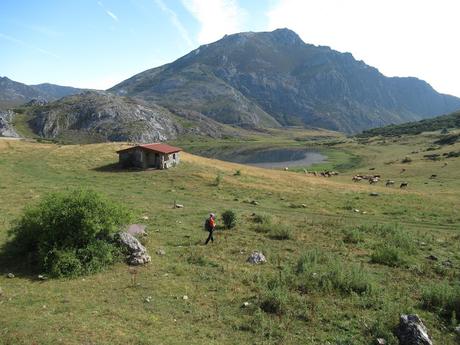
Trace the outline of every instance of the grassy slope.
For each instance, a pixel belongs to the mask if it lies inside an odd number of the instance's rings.
[[[419,134],[423,132],[436,131],[444,129],[456,129],[460,128],[460,111],[458,111],[453,113],[419,121],[400,124],[401,125],[393,125],[382,127],[366,130],[359,134],[358,137],[370,137],[379,135],[386,136],[411,135]]]
[[[107,272],[79,279],[39,281],[3,258],[0,262],[0,273],[13,271],[19,276],[14,279],[0,278],[3,294],[0,298],[0,344],[152,344],[252,344],[257,343],[308,344],[369,344],[374,337],[368,334],[371,325],[382,318],[396,323],[398,313],[414,309],[425,319],[436,343],[455,344],[452,333],[446,336],[443,324],[434,314],[419,309],[421,287],[433,281],[458,278],[459,249],[458,236],[460,217],[454,210],[459,204],[460,183],[457,178],[460,159],[451,159],[445,168],[443,162],[422,161],[423,152],[412,154],[413,162],[409,164],[394,162],[427,145],[431,137],[416,137],[403,142],[374,142],[367,145],[344,143],[343,148],[363,157],[364,173],[371,166],[385,177],[409,181],[409,190],[351,183],[352,170],[334,179],[317,178],[297,173],[266,170],[206,159],[184,153],[181,165],[168,171],[114,172],[109,168],[117,159],[115,152],[123,144],[98,144],[82,146],[62,146],[2,140],[0,146],[0,244],[7,239],[6,231],[25,205],[35,202],[44,193],[69,187],[86,186],[102,192],[129,205],[148,226],[150,234],[146,243],[154,262],[138,271],[138,286],[131,286],[127,267],[121,263]],[[378,293],[372,297],[314,291],[305,295],[290,291],[300,306],[292,312],[278,317],[258,311],[254,304],[261,293],[260,279],[278,272],[278,265],[289,268],[304,251],[314,248],[336,255],[345,265],[360,264],[376,282]],[[343,230],[361,224],[390,223],[399,222],[407,232],[422,239],[428,246],[418,247],[408,268],[394,268],[370,263],[370,255],[380,240],[377,235],[369,234],[361,244],[343,243]],[[207,235],[201,230],[204,218],[210,210],[220,213],[231,208],[239,213],[240,221],[235,230],[218,232],[216,244],[206,247],[200,245]],[[249,216],[254,212],[269,213],[293,227],[293,239],[278,241],[254,230]],[[443,276],[425,256],[431,253],[454,262],[454,268]],[[253,249],[261,249],[268,257],[268,265],[252,267],[244,262]],[[225,175],[218,188],[213,182],[219,171]],[[185,205],[184,209],[171,209],[174,200]],[[156,256],[155,251],[160,247],[166,249],[166,256]],[[246,309],[240,308],[243,301],[252,301],[253,307]],[[369,196],[370,191],[379,191],[380,197]],[[435,172],[440,178],[433,180],[427,178]],[[408,169],[403,178],[399,173],[402,167]],[[259,206],[248,204],[249,200],[258,200]],[[146,296],[152,296],[152,303],[143,302]],[[232,176],[237,169],[241,170],[241,176]],[[307,208],[291,208],[301,204],[306,204]],[[301,309],[308,317],[296,315]],[[368,213],[354,213],[354,208]]]

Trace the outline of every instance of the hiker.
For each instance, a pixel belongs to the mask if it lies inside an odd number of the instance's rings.
[[[205,226],[205,231],[206,229],[209,233],[209,235],[206,241],[205,240],[205,245],[207,245],[210,239],[212,242],[214,241],[213,236],[213,232],[215,228],[215,214],[211,213],[209,217],[209,218],[206,219]]]

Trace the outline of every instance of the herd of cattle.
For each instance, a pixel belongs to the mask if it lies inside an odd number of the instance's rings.
[[[356,175],[351,178],[355,182],[359,182],[363,180],[368,180],[369,184],[374,184],[379,182],[381,178],[381,175],[376,174],[374,175]],[[393,186],[396,182],[393,180],[386,180],[385,186],[390,187],[388,186]],[[401,188],[405,188],[409,185],[408,184],[407,182],[401,182],[400,187]]]

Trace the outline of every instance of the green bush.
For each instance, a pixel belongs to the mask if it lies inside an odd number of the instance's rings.
[[[441,316],[448,319],[456,315],[460,315],[460,285],[451,286],[446,281],[441,283],[433,284],[424,288],[422,292],[422,303],[424,308],[435,311]]]
[[[236,226],[237,218],[236,213],[232,210],[228,210],[224,212],[223,211],[222,217],[225,228],[228,229],[234,228]]]
[[[253,217],[253,218],[254,223],[260,224],[264,224],[268,225],[272,224],[273,220],[273,217],[269,214],[263,213],[259,213],[261,214],[255,214]]]
[[[83,270],[82,265],[79,259],[74,251],[68,250],[51,250],[46,256],[44,260],[44,266],[47,272],[56,277],[66,277],[77,276],[81,274]]]
[[[417,249],[416,242],[410,232],[409,232],[399,225],[393,224],[379,224],[372,226],[366,226],[360,229],[375,234],[382,240],[378,244],[371,257],[371,262],[382,264],[393,267],[400,267],[405,265],[410,261],[410,256],[416,253]]]
[[[294,270],[298,277],[298,282],[300,290],[307,293],[310,291],[321,291],[325,292],[336,291],[346,294],[356,293],[357,294],[372,294],[375,290],[375,284],[372,276],[360,266],[354,265],[346,265],[337,258],[319,251],[316,249],[307,252],[302,256],[298,260]]]
[[[214,182],[214,186],[219,187],[221,184],[223,180],[223,174],[222,172],[218,172],[216,175]]]
[[[291,227],[285,224],[278,224],[278,225],[270,230],[269,236],[271,239],[280,240],[287,240],[291,238],[292,236],[292,231]]]
[[[386,265],[392,267],[398,267],[403,266],[408,263],[402,251],[398,248],[390,244],[382,244],[372,253],[371,258],[371,262]]]
[[[11,244],[17,254],[30,253],[35,256],[40,270],[55,276],[74,276],[98,271],[118,260],[120,256],[120,251],[113,240],[113,236],[121,226],[130,222],[131,214],[126,209],[95,192],[86,190],[76,190],[58,193],[54,193],[44,197],[39,204],[27,208],[10,232],[13,237]]]
[[[271,278],[262,283],[263,289],[259,297],[260,301],[259,302],[260,308],[267,313],[280,315],[284,313],[287,309],[289,300],[289,291],[284,281],[277,278]]]
[[[364,240],[362,232],[358,229],[352,228],[354,229],[348,229],[344,230],[344,235],[343,240],[345,243],[356,244],[360,242],[363,242]]]

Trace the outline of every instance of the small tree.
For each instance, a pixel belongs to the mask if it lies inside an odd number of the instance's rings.
[[[223,222],[226,229],[230,229],[236,226],[237,218],[235,212],[231,210],[226,210],[222,215]]]
[[[55,276],[75,276],[99,271],[120,258],[121,253],[114,240],[113,236],[121,226],[128,223],[131,218],[131,213],[122,206],[107,199],[96,192],[85,190],[74,190],[60,193],[54,193],[47,196],[38,204],[27,208],[10,232],[13,237],[12,244],[17,254],[31,254],[35,256],[40,270]]]

